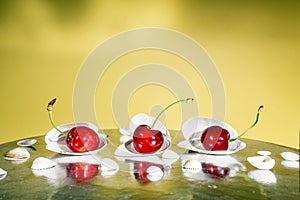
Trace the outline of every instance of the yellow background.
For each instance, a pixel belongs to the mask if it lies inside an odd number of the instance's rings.
[[[0,1],[0,107],[0,143],[33,136],[44,135],[51,128],[46,111],[46,104],[54,97],[58,98],[54,114],[56,124],[73,122],[72,101],[73,90],[77,75],[83,62],[97,45],[118,33],[142,27],[159,27],[174,30],[191,37],[206,50],[216,65],[224,84],[226,96],[226,113],[225,120],[239,132],[247,128],[254,120],[257,107],[262,103],[265,107],[259,125],[245,137],[299,148],[300,92],[300,63],[299,59],[300,45],[300,5],[298,1],[220,1],[180,1],[176,0],[106,1],[64,1],[52,0],[30,1],[8,1]],[[101,79],[95,95],[95,105],[98,121],[101,121],[104,128],[117,128],[111,109],[112,90],[120,79],[126,72],[143,63],[161,63],[173,68],[186,77],[195,93],[200,109],[199,115],[211,116],[212,108],[210,96],[203,79],[195,74],[185,61],[169,53],[152,50],[135,52],[122,57],[112,64]],[[139,112],[151,113],[160,109],[155,105],[166,106],[177,98],[165,88],[155,85],[147,85],[134,92],[128,102],[128,110],[131,116]],[[166,126],[170,129],[179,129],[181,125],[179,107],[175,107],[166,113]]]

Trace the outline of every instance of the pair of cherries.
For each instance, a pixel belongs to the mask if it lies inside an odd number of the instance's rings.
[[[164,140],[163,134],[158,130],[152,130],[159,116],[166,110],[170,107],[178,103],[189,103],[193,101],[192,97],[187,99],[180,100],[171,104],[161,111],[154,121],[151,127],[145,125],[141,125],[136,128],[133,135],[133,145],[137,152],[142,153],[151,153],[155,152],[159,150],[163,144]],[[260,113],[264,106],[260,106],[258,110],[255,122],[245,131],[236,138],[230,139],[230,134],[227,130],[219,126],[211,126],[204,130],[199,139],[201,141],[202,145],[206,150],[213,151],[225,151],[229,148],[229,143],[234,141],[240,138],[256,125],[258,121]]]

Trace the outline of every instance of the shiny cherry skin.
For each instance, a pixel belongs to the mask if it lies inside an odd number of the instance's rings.
[[[153,153],[160,149],[163,144],[164,140],[163,135],[160,131],[150,129],[150,127],[146,125],[140,125],[135,129],[133,137],[133,145],[136,151],[140,153]]]
[[[202,167],[202,171],[210,176],[214,178],[222,178],[226,177],[229,173],[230,172],[230,168],[226,167],[223,167],[217,166],[211,163],[201,163]]]
[[[99,137],[95,131],[87,127],[83,126],[76,126],[78,127],[73,127],[73,128],[69,130],[66,139],[66,143],[69,148],[74,152],[76,152],[81,153],[95,150],[99,147],[100,143]]]
[[[76,181],[76,183],[86,183],[90,181],[90,180],[98,174],[98,169],[99,165],[95,164],[79,163],[70,163],[66,166],[67,176],[70,177]]]
[[[136,180],[142,184],[146,184],[150,182],[152,182],[148,179],[147,175],[148,175],[147,169],[152,166],[155,166],[161,168],[163,171],[163,167],[162,165],[148,162],[140,161],[135,161],[134,164],[134,176]]]
[[[203,146],[206,150],[212,151],[227,150],[228,148],[230,137],[230,136],[229,132],[225,129],[219,126],[211,126],[204,130],[201,137],[201,141]]]

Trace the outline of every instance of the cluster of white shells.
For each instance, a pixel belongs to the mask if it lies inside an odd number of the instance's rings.
[[[253,166],[257,168],[257,170],[253,170],[248,173],[248,177],[255,180],[256,181],[263,184],[274,184],[278,181],[275,175],[272,171],[270,171],[275,165],[275,160],[270,157],[271,153],[272,152],[266,151],[258,151],[259,156],[255,156],[249,157],[247,159],[249,163]],[[299,155],[295,153],[291,152],[282,152],[281,155],[284,160],[280,163],[284,166],[290,168],[299,168]]]

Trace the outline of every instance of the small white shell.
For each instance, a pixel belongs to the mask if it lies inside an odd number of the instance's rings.
[[[197,173],[201,171],[202,168],[200,162],[196,161],[198,160],[194,160],[190,159],[192,160],[187,160],[183,165],[182,167],[185,172],[193,173]]]
[[[274,173],[268,170],[253,170],[248,173],[248,177],[255,180],[257,182],[264,184],[275,184],[277,181],[277,179]]]
[[[285,160],[294,161],[300,160],[299,159],[299,155],[295,153],[291,152],[282,152],[281,155]]]
[[[299,162],[297,161],[293,161],[285,160],[281,162],[282,165],[289,168],[299,168]]]
[[[151,167],[147,168],[146,173],[147,171],[147,178],[151,181],[153,182],[161,180],[164,174],[164,173],[161,168],[160,168],[156,166],[149,166]]]
[[[107,158],[104,158],[101,163],[101,172],[102,170],[101,174],[102,176],[107,177],[115,175],[118,171],[119,170],[119,166],[116,162],[111,159]]]
[[[25,147],[29,147],[35,144],[37,141],[36,139],[26,139],[24,140],[19,141],[16,143],[20,146]]]
[[[16,147],[18,148],[13,149],[6,153],[5,157],[3,157],[7,160],[27,160],[30,156],[30,154],[26,148],[20,147]]]
[[[32,167],[31,165],[32,170],[45,170],[50,169],[56,166],[56,163],[53,161],[47,158],[41,157],[36,158],[33,162]]]
[[[270,156],[271,154],[271,152],[269,151],[257,151],[257,154],[263,156]]]
[[[275,165],[275,160],[268,156],[254,156],[252,157],[248,157],[247,159],[250,164],[259,169],[272,169]]]
[[[0,169],[0,180],[3,180],[7,175],[7,171],[6,171],[1,168]]]

